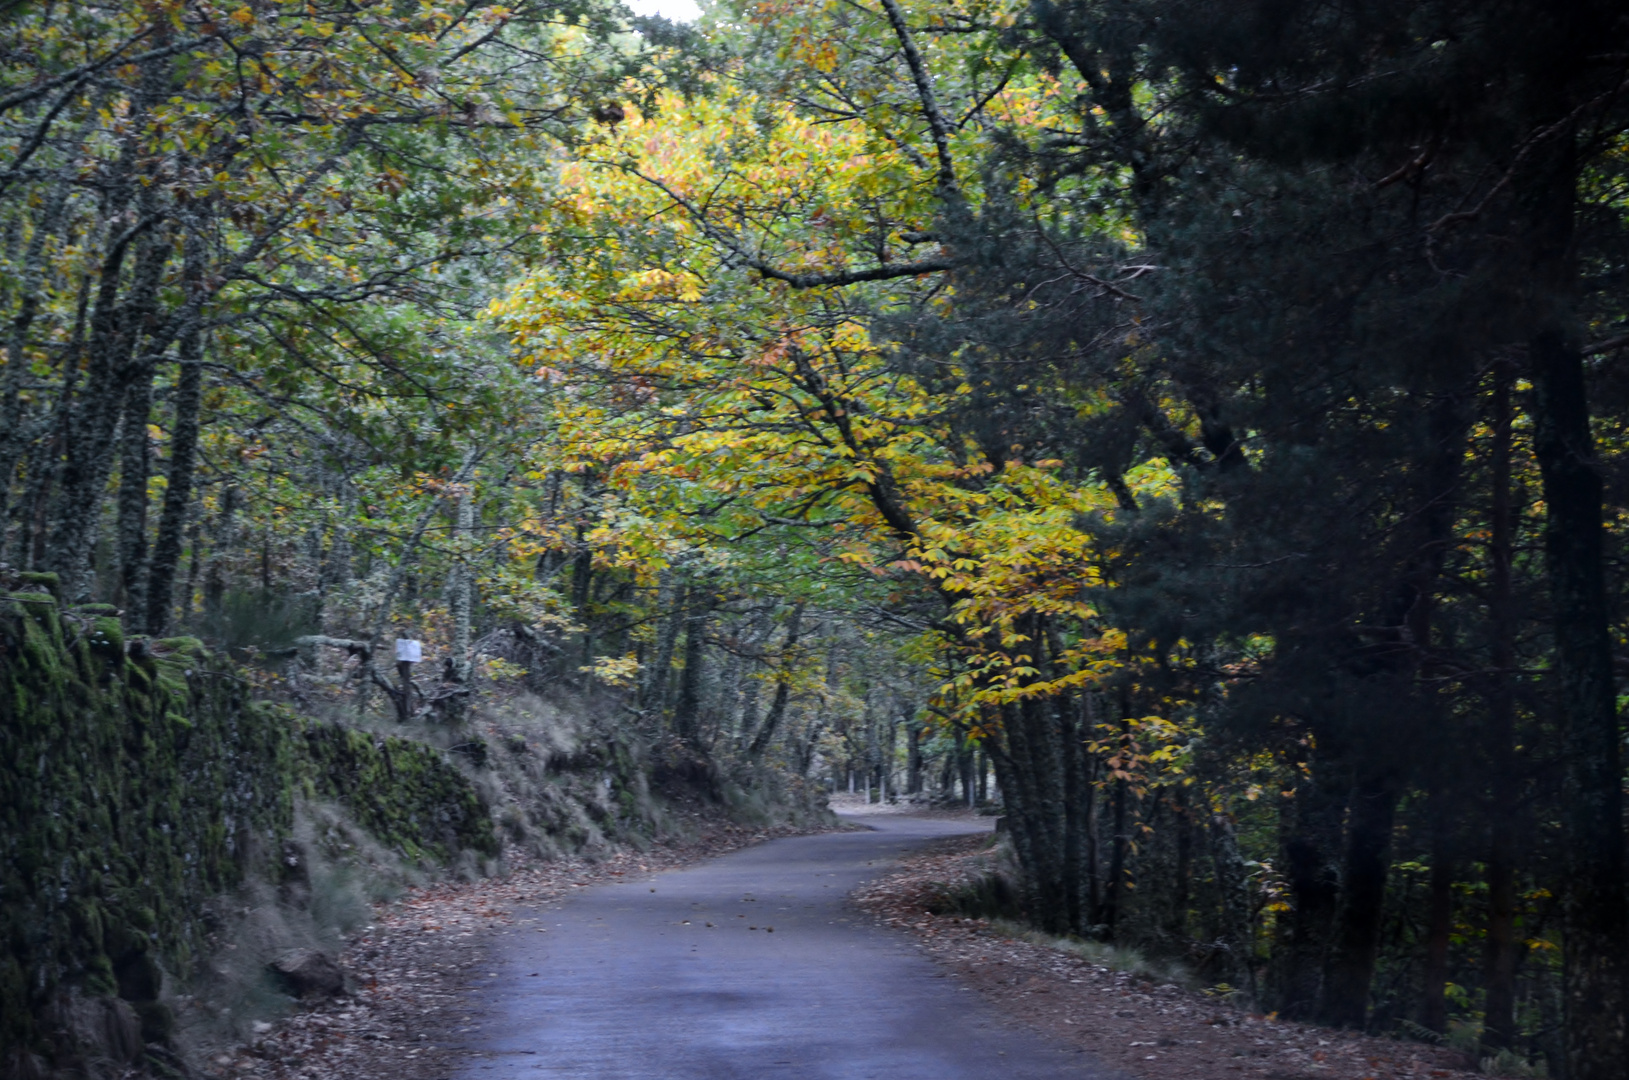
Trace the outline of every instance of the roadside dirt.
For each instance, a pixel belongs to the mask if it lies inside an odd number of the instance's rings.
[[[594,862],[578,859],[512,864],[507,876],[466,883],[440,883],[421,888],[377,910],[374,924],[350,941],[339,959],[348,974],[349,994],[303,1007],[275,1024],[266,1024],[251,1042],[202,1064],[210,1078],[253,1077],[277,1080],[438,1080],[451,1075],[457,1051],[446,1046],[470,1017],[464,1011],[469,980],[484,976],[493,931],[513,926],[513,910],[521,905],[533,908],[564,898],[576,889],[679,867],[777,837],[828,831],[783,827],[751,829],[693,811],[689,816],[694,839],[665,843],[643,853],[624,853]]]
[[[985,920],[933,914],[927,909],[946,888],[967,882],[984,869],[988,839],[976,836],[941,841],[902,861],[900,870],[857,891],[854,903],[886,924],[917,936],[925,951],[1004,1014],[1038,1032],[1091,1053],[1106,1065],[1147,1080],[1216,1080],[1235,1076],[1243,1080],[1467,1080],[1476,1074],[1463,1054],[1428,1045],[1339,1031],[1253,1014],[1175,985],[1159,985],[1052,948],[1002,935]]]

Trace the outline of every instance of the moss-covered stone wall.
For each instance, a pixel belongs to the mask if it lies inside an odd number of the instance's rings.
[[[305,721],[280,708],[250,700],[248,684],[195,639],[127,640],[112,608],[61,606],[49,575],[13,575],[0,581],[0,1073],[23,1059],[74,1072],[74,1057],[88,1052],[60,1018],[84,1013],[75,1003],[100,998],[119,1005],[115,1013],[140,1024],[142,1041],[163,1040],[166,1019],[156,999],[159,968],[185,974],[199,959],[206,901],[233,888],[255,869],[260,852],[277,853],[293,826],[294,801],[299,794],[340,802],[380,840],[415,862],[446,861],[465,849],[490,856],[499,850],[488,812],[463,774],[432,746]]]
[[[459,852],[470,851],[489,857],[499,854],[499,841],[493,830],[489,812],[464,774],[448,762],[445,752],[421,742],[308,721],[299,725],[308,794],[345,805],[355,820],[376,838],[413,862],[449,863]]]

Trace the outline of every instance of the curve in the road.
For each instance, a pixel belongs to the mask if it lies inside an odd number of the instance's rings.
[[[881,816],[864,819],[873,830],[781,839],[652,879],[586,889],[561,907],[524,913],[540,920],[503,941],[471,1003],[472,1027],[463,1032],[461,1080],[527,1080],[567,1076],[576,1080],[741,1080],[821,1078],[911,1080],[1062,1080],[1068,1078],[1110,1079],[1110,1073],[1077,1053],[1007,1025],[928,961],[906,936],[877,927],[843,901],[851,890],[924,841],[978,829],[973,823]]]

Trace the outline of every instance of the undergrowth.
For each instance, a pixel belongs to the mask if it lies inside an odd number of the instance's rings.
[[[1198,983],[1187,969],[1176,961],[1151,959],[1137,949],[1074,937],[1059,937],[1036,930],[1022,923],[998,917],[990,922],[991,928],[1003,936],[1043,946],[1081,959],[1096,966],[1126,973],[1161,985],[1172,984],[1191,990],[1198,988]]]

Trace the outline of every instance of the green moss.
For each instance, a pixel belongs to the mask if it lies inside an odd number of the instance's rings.
[[[57,574],[50,572],[21,572],[16,575],[17,580],[24,584],[37,586],[54,597],[60,595],[60,580]]]
[[[466,849],[492,856],[499,848],[487,812],[465,776],[429,745],[304,721],[287,710],[246,700],[242,683],[195,638],[168,638],[127,657],[122,625],[112,615],[83,608],[64,618],[50,594],[0,594],[0,1049],[44,1046],[45,1035],[36,1022],[48,1002],[70,987],[91,995],[117,993],[117,974],[153,964],[183,974],[203,951],[201,915],[209,900],[239,885],[253,870],[251,851],[277,851],[292,832],[295,794],[304,791],[342,804],[378,838],[418,862],[450,861]],[[148,1008],[143,1030],[163,1032],[165,1016]]]
[[[208,656],[207,646],[198,638],[184,636],[161,639],[154,643],[164,653],[176,654],[197,659],[202,659]]]

